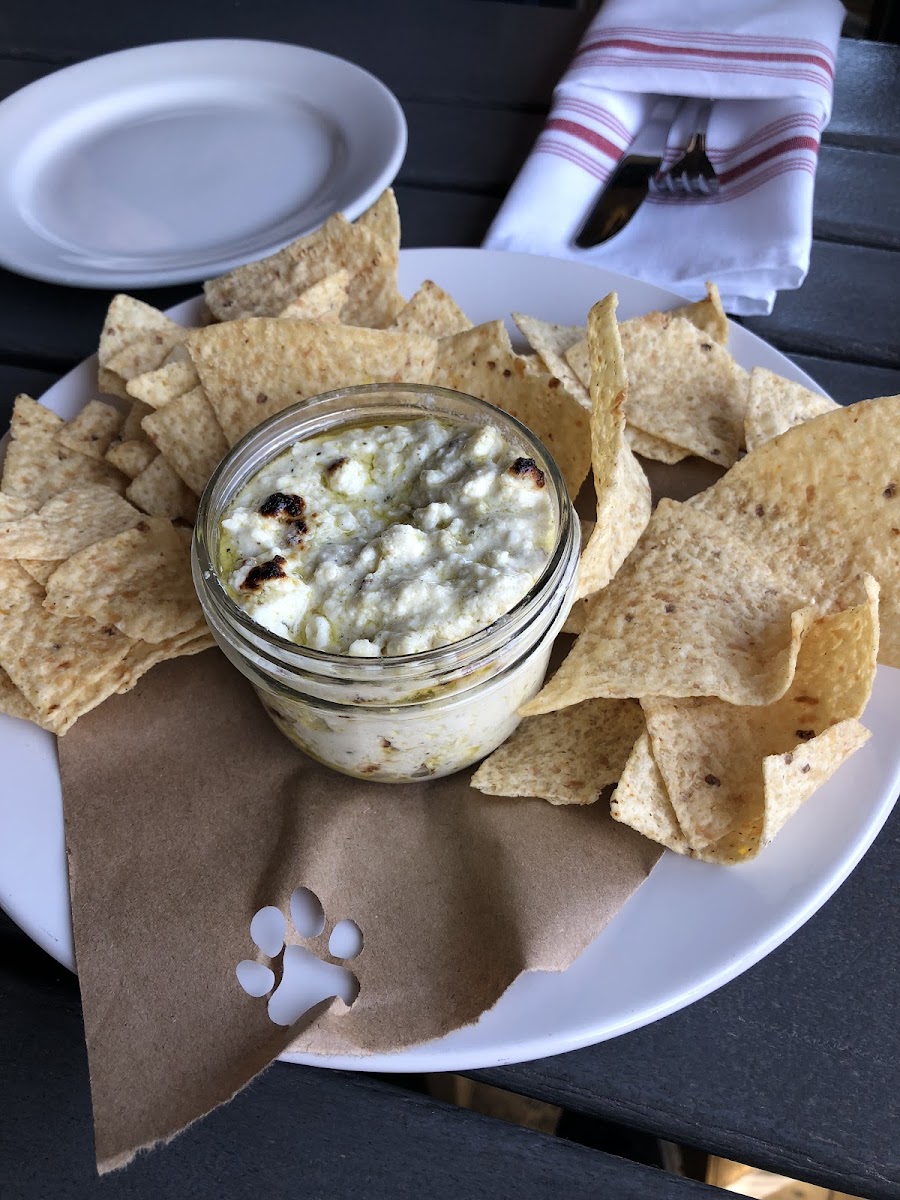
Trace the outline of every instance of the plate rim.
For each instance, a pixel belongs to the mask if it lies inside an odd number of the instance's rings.
[[[390,125],[390,153],[385,155],[383,165],[363,191],[340,210],[348,220],[356,220],[397,177],[408,147],[408,125],[403,107],[394,92],[374,73],[346,58],[305,45],[268,39],[222,37],[185,39],[152,42],[99,55],[58,67],[0,100],[0,137],[11,112],[16,120],[16,109],[42,97],[62,77],[85,76],[107,64],[140,56],[149,59],[172,51],[183,52],[202,47],[213,54],[220,49],[232,52],[247,47],[316,60],[364,81],[383,105],[383,115]],[[29,258],[15,253],[13,237],[5,237],[0,245],[0,266],[24,277],[52,284],[108,289],[165,287],[196,283],[272,253],[312,231],[299,226],[293,233],[250,255],[223,255],[194,266],[139,270],[90,268],[82,266],[34,264]],[[10,206],[22,226],[28,225],[11,199]]]

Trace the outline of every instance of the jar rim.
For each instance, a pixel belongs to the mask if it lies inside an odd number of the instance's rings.
[[[508,642],[539,611],[552,584],[567,573],[576,516],[561,470],[541,440],[516,417],[484,400],[456,390],[431,384],[377,383],[335,389],[283,409],[246,433],[218,465],[201,496],[192,542],[195,565],[195,584],[202,602],[207,601],[230,630],[257,651],[274,651],[283,664],[319,673],[323,670],[368,682],[386,672],[419,675],[438,673],[444,666],[456,673],[463,662],[473,670],[492,652]],[[221,578],[209,547],[224,509],[254,474],[294,442],[359,423],[380,396],[390,409],[405,410],[405,415],[462,421],[466,418],[446,409],[447,402],[462,403],[481,424],[493,423],[510,432],[535,455],[551,484],[558,518],[554,546],[540,575],[520,600],[488,625],[456,641],[411,654],[365,658],[319,650],[282,637],[255,622],[230,595]],[[242,474],[234,467],[256,450],[264,455]],[[404,419],[399,410],[383,423],[392,423]]]

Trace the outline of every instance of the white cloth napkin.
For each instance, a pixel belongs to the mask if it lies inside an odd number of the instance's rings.
[[[799,287],[807,274],[812,236],[813,194],[820,134],[830,116],[835,57],[844,11],[840,0],[607,0],[587,31],[568,71],[556,87],[549,119],[487,234],[486,247],[554,255],[594,263],[700,299],[707,278],[718,283],[726,310],[738,314],[770,313],[778,290]],[[720,179],[719,193],[708,199],[647,199],[625,229],[601,245],[584,251],[572,242],[622,157],[630,151],[665,154],[667,164],[682,153],[697,117],[698,103],[677,104],[684,96],[713,99],[707,134],[708,153]]]

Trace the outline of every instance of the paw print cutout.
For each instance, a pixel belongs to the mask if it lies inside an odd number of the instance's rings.
[[[281,909],[268,905],[256,913],[249,924],[252,942],[277,966],[281,963],[281,978],[277,982],[275,969],[257,960],[242,960],[236,967],[237,980],[245,993],[256,998],[268,997],[267,1011],[271,1021],[280,1026],[290,1026],[312,1008],[327,999],[339,997],[349,1008],[359,994],[359,982],[350,968],[345,965],[362,951],[362,933],[354,921],[345,918],[335,924],[328,939],[327,953],[332,962],[310,948],[286,943],[287,923]],[[314,939],[323,934],[326,922],[324,910],[318,897],[308,888],[302,887],[294,891],[290,900],[290,918],[298,935],[305,939]]]

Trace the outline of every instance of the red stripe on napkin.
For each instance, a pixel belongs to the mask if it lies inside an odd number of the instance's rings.
[[[795,151],[802,150],[811,151],[814,155],[818,154],[819,144],[816,138],[805,136],[794,136],[773,145],[732,168],[721,173],[717,172],[720,184],[725,185],[732,182],[760,166],[776,158]]]
[[[814,40],[755,35],[745,35],[728,32],[704,32],[691,30],[689,36],[692,42],[699,45],[706,44],[715,46],[744,47],[751,49],[769,47],[795,47],[799,50],[805,49],[834,64],[835,57],[831,49],[823,42]],[[603,26],[602,33],[606,36],[646,38],[680,44],[684,42],[687,31],[662,29],[646,27]]]
[[[622,149],[609,140],[590,128],[565,118],[554,117],[548,120],[545,127],[548,130],[555,130],[569,134],[588,144],[614,160],[618,160],[622,154]]]
[[[661,65],[659,57],[651,55],[630,57],[625,60],[612,52],[599,49],[585,52],[584,60],[580,61],[581,51],[572,64],[578,67],[603,65],[621,67],[646,66],[658,69]],[[756,65],[733,63],[719,63],[715,68],[718,73],[741,74],[783,78],[786,73],[783,69]],[[790,70],[790,79],[801,79],[823,86],[822,73],[807,68]],[[674,54],[664,64],[667,69],[697,71],[697,61],[678,62]]]
[[[817,136],[820,130],[820,123],[814,115],[793,114],[778,119],[763,126],[745,140],[733,146],[707,146],[707,152],[713,162],[731,159],[743,154],[755,147],[768,144],[773,138],[788,135],[803,135],[806,130],[812,131],[812,135]],[[686,144],[681,149],[682,153],[686,148]]]
[[[568,97],[562,96],[554,106],[554,114],[561,114],[565,111],[570,111],[594,121],[608,129],[611,134],[628,144],[632,141],[633,134],[625,125],[608,110],[577,97]]]
[[[541,135],[535,148],[535,153],[543,153],[550,154],[563,159],[574,165],[599,182],[606,182],[611,174],[611,169],[602,167],[588,156],[569,145],[550,136]]]
[[[673,54],[720,60],[741,60],[764,63],[795,63],[815,66],[833,78],[832,65],[821,56],[787,51],[773,51],[719,48],[683,45],[657,45],[652,42],[633,39],[603,37],[588,43],[578,53],[609,49],[624,49],[637,52],[666,55]]]

